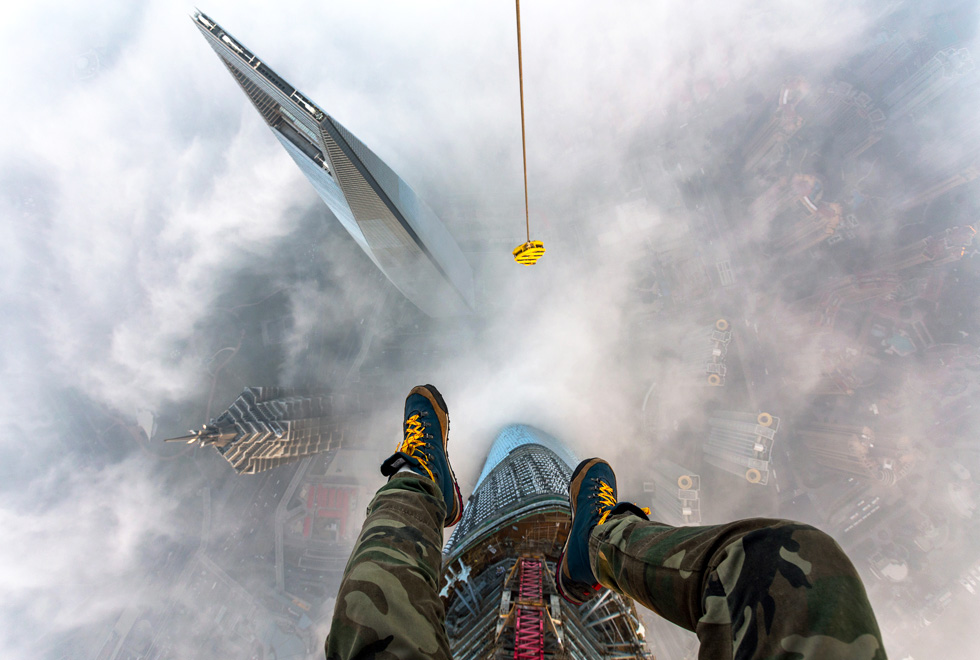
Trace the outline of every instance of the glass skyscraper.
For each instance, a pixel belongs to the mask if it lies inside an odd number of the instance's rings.
[[[502,429],[489,453],[485,467],[459,522],[444,549],[446,621],[453,657],[462,660],[483,658],[650,658],[644,639],[644,631],[632,601],[607,590],[578,607],[559,598],[554,580],[555,565],[570,528],[570,512],[567,496],[568,484],[577,459],[561,441],[531,426],[513,425]]]
[[[441,221],[387,165],[345,128],[277,74],[205,14],[198,12],[193,15],[195,23],[281,143],[323,200],[359,246],[398,289],[426,314],[437,317],[467,314],[475,305],[472,269],[456,242]]]

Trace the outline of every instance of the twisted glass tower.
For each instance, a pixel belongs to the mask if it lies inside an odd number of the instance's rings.
[[[461,520],[444,548],[445,582],[442,593],[446,606],[448,632],[453,655],[457,660],[484,658],[648,658],[642,627],[632,601],[606,590],[579,607],[560,599],[554,581],[555,566],[571,525],[567,495],[568,483],[577,458],[561,441],[533,427],[515,424],[500,431]]]
[[[205,14],[197,11],[193,17],[195,24],[319,195],[358,245],[387,277],[407,298],[428,315],[438,317],[466,314],[474,307],[474,287],[471,267],[452,236],[434,213],[386,164],[344,127],[281,77]]]

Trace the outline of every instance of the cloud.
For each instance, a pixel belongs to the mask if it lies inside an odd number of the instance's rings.
[[[276,242],[296,226],[286,211],[296,203],[311,204],[310,191],[230,81],[180,13],[167,3],[145,5],[139,13],[112,6],[99,15],[76,15],[52,2],[20,20],[52,24],[61,38],[51,49],[29,48],[28,64],[46,71],[46,103],[14,108],[14,115],[46,128],[9,137],[23,162],[9,167],[35,171],[47,205],[13,230],[11,242],[35,260],[16,269],[7,280],[15,298],[29,297],[24,316],[40,333],[38,340],[59,378],[96,391],[96,398],[126,409],[199,394],[194,356],[171,357],[191,337],[230,278],[252,260],[274,260]],[[350,8],[312,9],[310,20],[299,22],[279,11],[264,15],[245,8],[212,10],[249,44],[250,30],[294,36],[255,44],[276,67],[316,97],[328,99],[331,110],[411,180],[418,170],[435,174],[461,169],[471,181],[488,173],[475,169],[488,144],[515,143],[512,36],[502,9],[489,4],[473,10],[432,4],[409,11],[389,7],[384,21]],[[637,4],[614,14],[583,6],[558,27],[542,7],[531,9],[525,19],[532,178],[574,181],[598,164],[619,160],[623,144],[589,144],[571,168],[553,168],[556,152],[578,141],[578,133],[629,120],[634,125],[674,98],[657,85],[635,83],[672,75],[671,61],[697,61],[698,74],[716,79],[734,65],[736,77],[764,65],[797,40],[805,23],[815,49],[837,49],[856,20],[855,11],[832,12],[803,3],[764,13],[744,2],[719,21],[742,19],[747,32],[705,39],[702,24],[680,21],[673,8],[650,12]],[[93,80],[73,80],[69,73],[75,56],[95,46],[111,53]],[[488,175],[494,187],[519,190],[516,149],[506,155],[509,176]],[[319,44],[310,31],[320,13],[339,37]],[[474,44],[460,26],[491,25]],[[691,39],[710,50],[704,57],[688,57]],[[757,31],[778,36],[737,49]],[[317,42],[317,58],[293,45]],[[462,169],[424,160],[448,156]],[[709,53],[728,49],[747,63]],[[410,52],[418,68],[399,71]],[[400,18],[419,21],[419,28],[406,31]],[[15,88],[28,86],[23,73],[13,75]],[[647,31],[670,38],[637,39]],[[434,139],[448,154],[426,148]],[[483,135],[467,145],[476,126]],[[584,93],[593,103],[577,102]]]
[[[515,268],[505,248],[471,254],[481,280],[481,316],[451,325],[422,324],[377,282],[364,277],[366,260],[340,231],[323,240],[318,276],[297,275],[282,248],[313,213],[331,221],[312,190],[186,17],[189,7],[165,1],[77,8],[56,1],[18,5],[0,30],[0,83],[11,92],[0,150],[0,237],[9,250],[0,262],[2,379],[14,384],[0,401],[1,446],[12,480],[46,504],[4,493],[0,513],[12,540],[0,568],[7,599],[35,624],[50,616],[55,631],[91,626],[132,601],[127,585],[146,571],[144,550],[157,539],[179,540],[198,532],[187,528],[149,458],[108,462],[86,456],[77,472],[65,466],[92,444],[73,437],[59,393],[84,392],[85,405],[130,416],[136,409],[192,411],[207,399],[218,302],[252,303],[239,287],[246,276],[283,290],[292,331],[270,380],[297,381],[310,376],[311,341],[333,348],[356,336],[365,354],[323,350],[315,375],[334,387],[345,378],[385,381],[393,390],[431,379],[447,394],[453,415],[454,457],[461,480],[473,483],[497,428],[514,421],[532,423],[564,439],[582,456],[605,452],[626,463],[640,450],[653,461],[658,450],[637,415],[645,391],[656,382],[672,426],[696,428],[712,395],[683,383],[690,371],[676,349],[685,336],[723,314],[725,300],[703,297],[668,315],[639,303],[638,282],[654,253],[666,250],[707,213],[685,200],[686,186],[700,169],[708,183],[729,176],[731,195],[752,196],[763,183],[732,175],[731,147],[788,74],[822,79],[866,46],[884,11],[878,4],[693,0],[685,3],[526,2],[522,20],[532,234],[550,250],[534,269]],[[513,7],[505,3],[309,3],[273,10],[260,3],[218,3],[202,8],[368,144],[437,209],[446,209],[450,229],[469,246],[512,235],[515,246],[523,238],[520,133]],[[770,365],[780,365],[779,401],[787,411],[805,411],[823,368],[820,346],[794,301],[802,278],[784,278],[784,267],[821,268],[802,262],[761,263],[739,283],[746,294],[737,306],[771,338]],[[958,127],[971,120],[965,95],[939,115],[911,120],[907,150],[860,162],[869,196],[887,197],[889,187],[973,152],[962,141],[936,142],[949,122]],[[398,405],[385,393],[362,424],[369,429],[395,429]],[[241,378],[268,350],[251,334],[232,366]],[[218,458],[207,453],[179,481],[186,487],[214,478]],[[748,515],[752,499],[733,492],[713,515]],[[892,237],[904,221],[888,216],[876,226],[877,237]],[[755,247],[769,229],[762,226],[735,247]],[[10,633],[6,647],[26,650],[30,640]],[[400,349],[398,360],[374,358],[384,347]],[[642,463],[624,470],[628,480],[643,480]],[[24,456],[24,438],[32,438],[35,454]]]
[[[5,493],[0,500],[0,523],[3,527],[5,541],[0,552],[0,581],[6,594],[1,614],[5,623],[0,643],[4,657],[26,657],[39,639],[50,639],[86,626],[101,624],[140,597],[146,607],[151,605],[147,560],[156,550],[187,540],[178,514],[179,500],[168,488],[148,460],[133,457],[98,469],[82,468],[65,459],[36,476],[27,490],[18,494]]]
[[[232,276],[256,259],[273,259],[277,242],[293,228],[295,215],[287,212],[297,201],[312,197],[297,178],[288,157],[264,135],[265,128],[218,107],[187,76],[200,62],[179,45],[197,36],[169,6],[151,6],[128,29],[118,57],[89,81],[68,81],[19,119],[45,126],[44,130],[19,133],[5,152],[17,151],[17,160],[7,159],[7,172],[30,172],[32,178],[15,182],[5,193],[22,207],[28,199],[43,195],[43,202],[22,209],[21,220],[10,228],[12,251],[23,259],[9,268],[5,286],[9,299],[19,304],[18,325],[33,328],[32,350],[44,357],[46,376],[91,391],[96,400],[127,410],[185,398],[199,391],[199,356],[174,354],[189,342]],[[67,68],[71,52],[83,52],[90,44],[66,34],[67,42],[56,46]],[[62,24],[69,16],[54,17],[39,10],[41,18]],[[81,15],[77,20],[91,28],[99,19]],[[202,130],[200,119],[215,128]]]

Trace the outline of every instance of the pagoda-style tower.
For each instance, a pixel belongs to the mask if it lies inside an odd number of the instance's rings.
[[[248,387],[226,411],[189,435],[166,440],[170,442],[181,441],[214,447],[239,473],[252,474],[319,453],[338,449],[343,443],[344,427],[331,416],[331,397],[327,394],[298,389],[274,387]]]

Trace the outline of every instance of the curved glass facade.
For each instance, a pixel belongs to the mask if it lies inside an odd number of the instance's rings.
[[[444,554],[449,554],[479,536],[481,532],[503,523],[510,517],[534,510],[544,504],[557,504],[567,508],[567,490],[572,471],[577,462],[575,455],[560,441],[536,428],[525,425],[510,425],[501,430],[489,453],[484,469],[464,510],[463,516],[444,548]]]
[[[423,312],[434,317],[470,314],[476,305],[472,268],[448,230],[434,213],[391,168],[350,132],[272,70],[210,18],[198,11],[192,19],[320,196],[359,246],[398,289]]]
[[[487,460],[474,488],[474,492],[479,489],[486,476],[517,447],[529,444],[538,444],[551,450],[572,469],[578,464],[579,460],[571,450],[559,440],[548,434],[533,427],[521,424],[514,424],[503,428],[499,433],[488,454]]]

